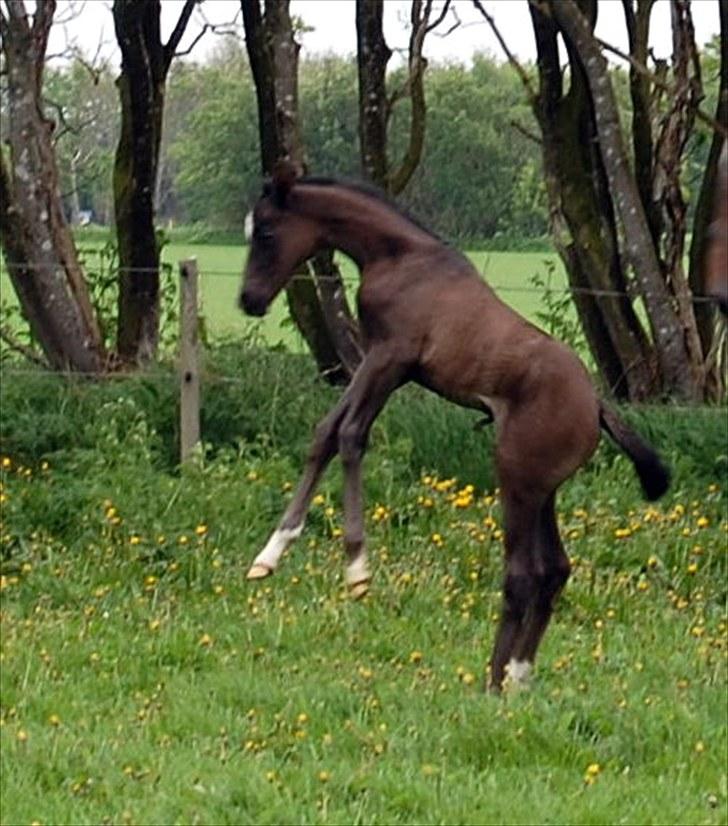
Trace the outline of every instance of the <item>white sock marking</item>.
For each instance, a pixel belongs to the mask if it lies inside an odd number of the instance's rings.
[[[276,529],[270,537],[265,547],[254,560],[253,565],[261,564],[272,570],[276,567],[281,556],[284,551],[295,539],[299,537],[303,529],[303,524],[290,529],[280,528]]]
[[[532,663],[528,661],[519,661],[512,658],[506,667],[506,672],[507,680],[515,686],[525,686],[528,682],[532,668]]]
[[[347,566],[345,573],[346,582],[351,585],[358,583],[369,579],[369,573],[366,554],[362,552]]]

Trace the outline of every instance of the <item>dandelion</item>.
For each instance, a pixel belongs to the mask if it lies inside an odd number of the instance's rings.
[[[696,562],[692,562],[688,564],[687,569],[687,573],[690,575],[694,575],[698,570],[698,565]]]
[[[422,661],[423,655],[419,650],[415,650],[410,653],[409,658],[410,663],[416,664]]]
[[[601,767],[599,763],[592,763],[587,766],[584,777],[585,784],[590,785],[594,783],[601,772]]]
[[[706,748],[704,742],[701,740],[699,740],[695,743],[694,750],[697,754],[703,754]]]
[[[179,545],[183,546],[189,543],[189,539],[187,536],[183,534],[178,537],[177,541]]]
[[[28,736],[27,732],[23,729],[19,729],[16,734],[16,739],[20,742],[27,742],[28,738]]]
[[[52,726],[56,727],[60,726],[61,721],[59,715],[52,713],[48,719],[48,723]]]
[[[129,541],[130,545],[135,546],[140,544],[141,542],[141,537],[135,534],[133,534],[132,536],[131,534]]]
[[[202,647],[210,647],[213,643],[213,638],[209,634],[205,633],[200,637],[198,644]]]
[[[465,672],[462,676],[462,681],[465,685],[469,686],[475,684],[476,678],[474,674],[470,672]]]
[[[297,721],[298,725],[305,725],[309,720],[309,716],[304,712],[298,714]]]
[[[317,494],[313,499],[312,501],[313,505],[318,506],[322,506],[325,502],[325,497],[321,494]]]
[[[327,783],[331,778],[331,772],[323,770],[318,773],[318,780],[322,783]]]
[[[705,528],[710,525],[710,521],[706,516],[701,516],[697,519],[696,524],[698,528]]]
[[[438,774],[438,769],[436,765],[430,764],[423,764],[421,768],[422,775],[426,777],[430,777]]]
[[[627,527],[628,528],[619,528],[614,531],[615,538],[620,539],[627,538],[631,536],[632,532],[631,528]]]
[[[653,568],[657,567],[658,561],[656,556],[652,555],[648,558],[647,563],[648,568]]]
[[[202,523],[196,526],[195,531],[196,536],[201,538],[205,536],[208,532],[208,528],[206,524]]]

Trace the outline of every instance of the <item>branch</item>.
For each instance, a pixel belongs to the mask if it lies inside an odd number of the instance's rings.
[[[529,130],[523,125],[514,119],[510,120],[510,125],[520,133],[530,140],[534,142],[539,145],[543,144],[542,138],[537,135]]]
[[[168,70],[177,48],[187,26],[195,6],[197,0],[185,0],[185,4],[173,31],[167,43],[163,49],[163,55],[164,69],[165,75]],[[204,29],[200,36],[204,33]]]
[[[490,26],[509,62],[519,76],[528,96],[530,102],[532,106],[536,103],[537,97],[532,88],[530,80],[527,74],[516,58],[510,50],[495,23],[494,19],[485,9],[479,0],[473,0],[473,4],[486,20]]]
[[[657,88],[669,95],[675,94],[676,88],[665,82],[660,77],[630,55],[625,53],[616,47],[600,39],[595,37],[596,41],[603,49],[616,55],[630,64],[635,70],[649,78]],[[713,130],[718,132],[728,139],[728,128],[719,122],[699,108],[696,108],[696,116]]]
[[[446,0],[440,14],[434,22],[426,26],[425,30],[425,34],[428,34],[440,25],[448,13],[452,0]],[[449,33],[455,29],[460,23],[459,18],[455,24],[448,32]],[[429,18],[429,8],[427,15]]]
[[[31,362],[46,369],[51,369],[49,364],[31,348],[21,343],[3,326],[0,329],[0,339],[6,343],[10,349],[21,354]]]

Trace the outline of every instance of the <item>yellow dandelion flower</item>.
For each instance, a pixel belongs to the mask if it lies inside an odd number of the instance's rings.
[[[314,505],[319,506],[323,505],[325,502],[325,498],[322,494],[318,494],[313,498],[312,502]]]
[[[688,564],[687,569],[686,569],[688,574],[693,575],[698,572],[698,565],[696,562],[692,562]]]
[[[130,545],[135,546],[140,544],[141,542],[141,537],[135,534],[132,534],[129,540]]]
[[[19,729],[16,734],[16,739],[20,742],[27,742],[28,738],[28,736],[27,732],[23,729]]]
[[[409,661],[414,664],[418,663],[423,659],[423,654],[419,650],[415,650],[410,653],[409,657]]]
[[[205,633],[199,638],[198,644],[202,647],[210,647],[213,643],[213,638],[209,634]]]
[[[706,747],[703,741],[699,740],[695,743],[694,750],[696,753],[701,754],[705,751]]]
[[[196,526],[195,530],[195,534],[199,537],[203,537],[208,533],[208,528],[206,524],[202,523]]]
[[[318,780],[322,783],[327,783],[331,778],[331,774],[329,771],[323,770],[318,772]]]
[[[465,672],[462,676],[462,681],[464,684],[469,686],[475,683],[476,679],[475,675],[470,672]]]
[[[49,725],[56,727],[60,726],[61,722],[59,715],[54,713],[49,716],[48,721]]]
[[[443,539],[442,536],[438,533],[433,533],[431,537],[431,542],[436,545],[440,547],[443,543]]]
[[[628,527],[626,528],[619,528],[614,531],[614,536],[619,539],[624,538],[629,538],[632,534],[632,530]]]
[[[698,528],[705,528],[710,525],[710,521],[706,516],[701,516],[697,519],[696,524]]]

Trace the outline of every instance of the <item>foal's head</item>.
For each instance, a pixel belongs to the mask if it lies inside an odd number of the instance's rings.
[[[250,246],[249,253],[243,276],[243,285],[239,300],[240,306],[247,314],[259,316],[264,315],[273,299],[286,285],[298,265],[315,253],[322,241],[320,227],[315,221],[296,211],[295,183],[299,172],[290,162],[280,162],[276,167],[271,180],[265,184],[262,194],[246,219],[246,238]]]

